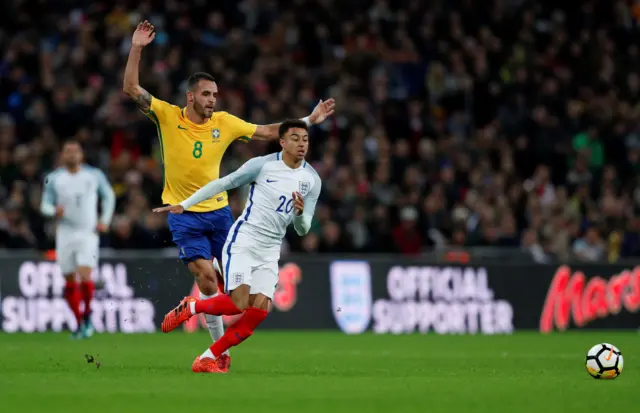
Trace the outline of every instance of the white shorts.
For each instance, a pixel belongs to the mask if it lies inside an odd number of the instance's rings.
[[[225,292],[229,292],[244,284],[250,285],[250,294],[262,294],[271,299],[273,299],[278,281],[278,274],[279,270],[278,263],[280,251],[266,251],[246,243],[238,243],[227,240],[223,250],[223,257],[222,262],[224,271],[225,285]]]
[[[56,241],[56,250],[57,262],[63,275],[75,273],[78,267],[87,267],[94,268],[98,265],[99,245],[99,236],[96,234],[86,234],[81,236],[63,237],[59,237]]]

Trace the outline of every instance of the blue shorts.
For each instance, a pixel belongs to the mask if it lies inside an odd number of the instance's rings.
[[[201,258],[209,260],[213,257],[217,258],[221,263],[222,255],[222,250],[226,240],[228,232],[234,222],[229,205],[217,210],[208,212],[185,212],[182,214],[168,214],[168,222],[174,243],[178,246],[180,259],[186,264]]]

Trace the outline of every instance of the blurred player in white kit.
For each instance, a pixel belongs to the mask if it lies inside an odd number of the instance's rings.
[[[76,319],[77,325],[72,338],[88,338],[95,332],[91,322],[91,302],[95,288],[91,275],[92,269],[97,266],[99,250],[99,234],[107,231],[112,218],[115,206],[115,195],[106,177],[99,169],[83,164],[83,152],[80,144],[75,141],[67,141],[62,148],[61,161],[63,166],[48,174],[45,179],[41,205],[41,214],[57,219],[55,244],[57,261],[66,280],[64,296]],[[98,220],[98,197],[101,198],[101,214]],[[80,302],[84,302],[84,312],[80,310]]]
[[[169,332],[197,313],[217,315],[233,315],[243,313],[241,317],[227,329],[223,336],[193,362],[193,372],[212,373],[225,373],[228,369],[218,361],[224,352],[249,338],[266,317],[270,302],[273,298],[278,280],[280,249],[287,228],[292,222],[297,233],[302,236],[309,231],[315,208],[321,189],[321,180],[317,173],[304,159],[308,149],[308,127],[302,120],[287,120],[280,125],[279,133],[282,152],[251,159],[236,171],[222,178],[210,182],[180,204],[156,209],[155,213],[167,211],[178,214],[218,193],[247,184],[251,184],[248,198],[244,211],[231,227],[224,246],[222,260],[226,294],[203,300],[187,297],[173,310],[166,315],[162,325],[162,332]]]

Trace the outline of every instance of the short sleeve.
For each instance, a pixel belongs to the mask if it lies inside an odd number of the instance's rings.
[[[231,114],[227,114],[225,121],[228,128],[230,132],[230,137],[229,137],[231,141],[238,140],[245,142],[249,142],[252,138],[256,131],[257,125],[249,123]]]
[[[164,101],[152,96],[150,109],[149,112],[144,114],[146,115],[158,125],[165,121],[168,115],[170,109],[172,105]]]

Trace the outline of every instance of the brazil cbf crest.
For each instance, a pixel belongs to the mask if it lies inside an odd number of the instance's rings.
[[[310,182],[306,181],[299,181],[299,193],[304,197],[309,193],[310,189]]]
[[[220,135],[220,130],[218,128],[214,128],[213,130],[212,128],[212,135],[213,141],[218,141],[220,139],[221,133]]]
[[[330,275],[332,306],[332,311],[337,324],[344,333],[351,334],[363,333],[370,325],[372,305],[371,270],[367,261],[334,261],[330,267]]]

